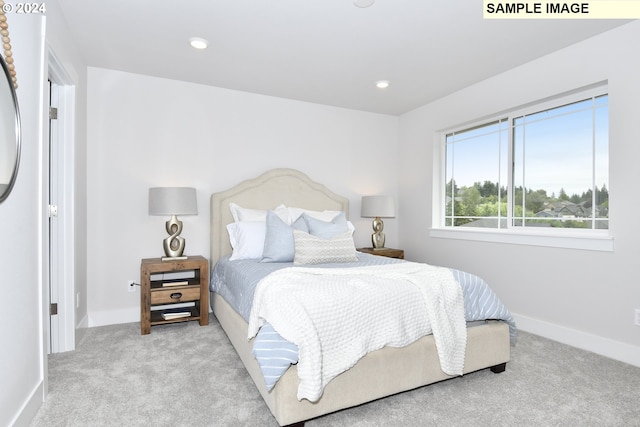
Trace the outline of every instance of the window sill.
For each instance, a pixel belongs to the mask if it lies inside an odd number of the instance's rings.
[[[478,241],[535,246],[613,252],[613,238],[608,231],[590,231],[588,235],[569,230],[559,230],[552,233],[536,231],[525,232],[517,230],[492,230],[476,228],[467,228],[463,229],[457,228],[430,228],[429,237]]]

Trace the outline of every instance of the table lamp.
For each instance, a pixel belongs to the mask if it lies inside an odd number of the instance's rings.
[[[385,236],[383,232],[384,225],[381,218],[391,218],[395,217],[395,206],[394,199],[390,196],[379,195],[377,196],[363,196],[361,202],[361,217],[368,218],[375,218],[372,223],[374,232],[372,235],[372,245],[374,250],[384,249],[385,240]]]
[[[197,215],[197,205],[196,192],[195,188],[185,187],[156,187],[149,189],[149,215],[160,216],[170,215],[172,217],[166,223],[166,230],[169,236],[163,240],[163,245],[166,256],[161,259],[164,261],[186,259],[187,257],[183,255],[185,244],[185,239],[179,235],[182,231],[182,221],[177,220],[177,215]]]

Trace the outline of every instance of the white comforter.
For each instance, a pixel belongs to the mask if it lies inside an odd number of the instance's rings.
[[[432,332],[437,346],[442,371],[450,375],[462,375],[466,344],[466,329],[462,291],[449,269],[416,263],[407,262],[393,265],[327,269],[295,267],[279,270],[262,279],[256,288],[249,322],[248,339],[254,337],[263,323],[268,321],[282,337],[296,344],[299,349],[298,373],[300,381],[297,396],[299,400],[317,401],[322,395],[324,388],[329,381],[352,366],[364,355],[385,346],[400,347],[405,346]]]

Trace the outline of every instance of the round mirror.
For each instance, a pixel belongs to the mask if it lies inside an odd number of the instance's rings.
[[[0,55],[0,61],[2,68],[2,72],[0,76],[0,202],[6,199],[10,192],[14,184],[17,175],[20,153],[20,123],[17,99],[8,67],[2,55]]]

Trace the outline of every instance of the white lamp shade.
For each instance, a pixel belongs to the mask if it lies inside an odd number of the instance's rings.
[[[374,218],[378,217],[383,218],[391,218],[395,217],[395,205],[393,197],[389,196],[379,195],[377,196],[363,196],[361,202],[361,217],[368,218]]]
[[[155,215],[161,216],[172,215],[197,215],[197,201],[195,188],[187,187],[157,187],[149,189],[149,215]]]

